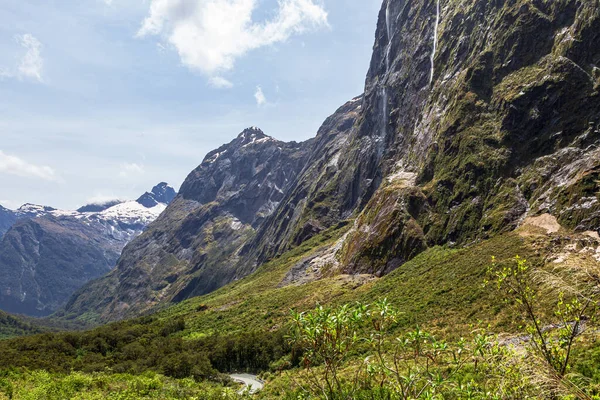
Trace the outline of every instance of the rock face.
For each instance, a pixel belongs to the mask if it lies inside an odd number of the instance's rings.
[[[357,176],[366,173],[360,169],[355,169],[343,163],[349,148],[353,127],[362,110],[363,96],[358,96],[340,108],[324,122],[310,148],[310,153],[305,166],[294,185],[288,190],[274,213],[267,218],[255,237],[244,246],[243,254],[254,263],[260,263],[281,253],[350,216],[356,206],[360,201],[356,187]]]
[[[11,312],[36,316],[47,315],[64,305],[73,292],[90,280],[104,275],[114,267],[125,245],[141,233],[150,222],[154,221],[167,205],[159,202],[151,208],[134,201],[128,201],[109,206],[89,205],[79,210],[101,209],[97,211],[63,211],[41,206],[25,205],[15,212],[15,222],[0,241],[0,309]]]
[[[353,228],[327,257],[330,272],[386,274],[432,245],[465,245],[517,227],[527,218],[543,214],[553,215],[562,226],[582,231],[598,230],[600,223],[600,45],[600,3],[587,0],[514,0],[510,1],[424,0],[385,0],[379,14],[373,54],[363,94],[343,106],[325,122],[314,140],[301,144],[277,142],[256,129],[245,130],[235,141],[209,154],[185,182],[179,196],[156,222],[126,249],[113,273],[81,290],[68,305],[66,314],[97,313],[99,319],[110,320],[139,314],[163,302],[177,301],[207,292],[252,272],[257,266],[346,218],[355,220]]]
[[[13,211],[0,206],[0,239],[16,221],[17,217]]]

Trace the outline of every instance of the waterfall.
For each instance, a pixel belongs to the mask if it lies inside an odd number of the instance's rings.
[[[438,31],[440,19],[440,0],[437,0],[436,13],[436,17],[434,33],[433,48],[431,55],[431,66],[430,85],[432,84],[434,76],[434,64],[438,41]]]
[[[388,44],[386,51],[385,60],[386,66],[385,77],[386,79],[389,74],[390,66],[390,59],[391,43],[388,43]]]
[[[385,14],[386,21],[386,25],[387,37],[389,43],[391,35],[390,16],[390,4],[391,0],[388,0],[386,6],[386,16]]]
[[[385,13],[385,17],[387,38],[387,44],[385,54],[385,64],[386,68],[385,73],[382,84],[382,97],[383,105],[382,110],[383,116],[382,120],[383,126],[383,135],[386,139],[388,132],[389,117],[388,108],[388,93],[386,83],[389,74],[390,68],[390,55],[392,39],[392,30],[390,14],[390,4],[392,0],[387,0]],[[382,140],[382,145],[384,144]]]
[[[389,122],[388,119],[389,119],[388,106],[388,96],[387,87],[384,86],[382,91],[383,103],[383,129],[384,137],[387,137],[387,130]]]

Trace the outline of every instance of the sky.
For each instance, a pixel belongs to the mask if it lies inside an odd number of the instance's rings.
[[[326,117],[351,98],[362,93],[372,50],[377,16],[382,0],[1,0],[0,5],[0,205],[14,209],[27,202],[67,209],[110,199],[134,199],[160,181],[166,181],[178,189],[188,173],[200,164],[206,153],[234,139],[245,127],[258,126],[268,135],[284,141],[301,141],[313,137]]]

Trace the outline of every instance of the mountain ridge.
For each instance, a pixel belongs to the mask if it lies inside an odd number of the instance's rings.
[[[136,201],[117,201],[98,207],[83,206],[84,212],[59,210],[50,207],[26,204],[11,213],[14,217],[12,224],[0,240],[0,309],[14,313],[21,313],[34,316],[46,316],[65,304],[71,294],[89,280],[100,277],[110,271],[115,265],[122,250],[128,242],[140,234],[150,222],[155,220],[166,207],[166,204],[156,202],[154,206],[148,207]]]

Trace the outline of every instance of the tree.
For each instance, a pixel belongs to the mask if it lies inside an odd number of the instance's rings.
[[[526,329],[529,336],[529,341],[536,355],[542,359],[548,382],[557,384],[560,388],[581,398],[590,398],[567,378],[572,362],[573,349],[585,324],[596,312],[598,304],[598,275],[594,272],[579,267],[566,267],[562,270],[546,272],[542,271],[533,271],[526,259],[516,256],[512,262],[501,265],[493,257],[489,273],[498,290],[509,295],[507,300],[512,299],[527,321]],[[540,307],[542,294],[555,298],[556,304],[553,311],[555,321],[544,321],[544,314]]]

